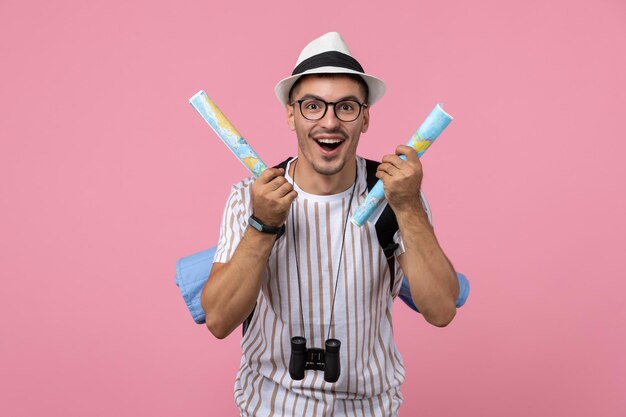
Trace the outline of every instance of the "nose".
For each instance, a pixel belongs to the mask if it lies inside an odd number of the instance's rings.
[[[329,104],[326,113],[323,118],[318,121],[318,123],[325,127],[330,129],[331,128],[338,126],[340,124],[340,120],[336,117],[335,112],[335,107],[334,109],[335,104]]]

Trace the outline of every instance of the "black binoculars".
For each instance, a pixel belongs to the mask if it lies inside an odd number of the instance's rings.
[[[293,380],[303,380],[305,370],[311,369],[324,371],[324,381],[332,383],[337,381],[340,375],[340,360],[339,353],[341,342],[336,339],[327,339],[325,343],[325,349],[315,348],[306,349],[306,338],[298,336],[291,338],[291,351],[289,367],[289,371],[290,375]]]

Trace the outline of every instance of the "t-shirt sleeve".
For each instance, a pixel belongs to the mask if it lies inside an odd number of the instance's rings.
[[[234,252],[242,238],[246,228],[250,210],[249,194],[246,186],[235,186],[232,188],[224,210],[220,230],[220,235],[215,255],[214,262],[223,263],[227,263],[232,257]]]

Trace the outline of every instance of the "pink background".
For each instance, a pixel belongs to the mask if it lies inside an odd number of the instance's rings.
[[[372,7],[356,1],[281,2],[39,1],[1,0],[0,5],[0,218],[2,282],[0,293],[0,416],[233,416],[232,386],[239,359],[239,330],[221,342],[193,323],[173,282],[176,259],[215,245],[223,206],[231,184],[248,174],[186,102],[192,94],[204,88],[269,164],[295,153],[295,141],[273,92],[274,83],[291,71],[301,47],[328,30],[339,30],[367,70],[387,81],[389,94],[372,109],[372,125],[359,146],[362,155],[376,159],[406,141],[438,100],[456,119],[424,158],[424,189],[432,206],[437,235],[456,267],[470,278],[473,292],[453,323],[443,330],[432,327],[399,303],[395,312],[396,336],[407,367],[402,416],[626,416],[626,317],[624,310],[625,195],[626,5],[623,1],[454,1],[384,2]]]

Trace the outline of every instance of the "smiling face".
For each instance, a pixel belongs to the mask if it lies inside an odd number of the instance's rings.
[[[344,100],[353,100],[363,103],[366,99],[363,87],[355,80],[343,75],[335,75],[331,77],[310,75],[302,78],[291,93],[292,105],[287,105],[287,118],[290,129],[296,132],[299,147],[298,156],[298,175],[301,169],[311,175],[326,177],[332,177],[332,182],[337,183],[339,188],[343,187],[344,183],[351,184],[354,178],[356,164],[355,157],[360,134],[367,131],[369,124],[369,111],[367,107],[363,108],[358,118],[351,122],[344,122],[338,119],[330,104],[324,117],[319,120],[308,120],[301,114],[297,100],[306,99],[319,99],[329,102],[338,102]]]

